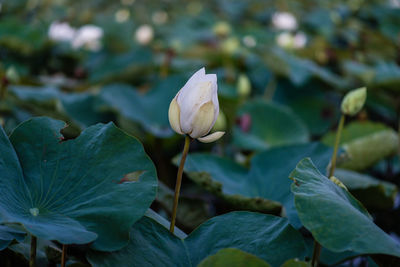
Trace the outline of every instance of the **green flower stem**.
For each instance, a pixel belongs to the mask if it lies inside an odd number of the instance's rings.
[[[30,254],[29,267],[35,267],[36,265],[36,253],[37,243],[37,239],[36,237],[32,235],[31,237],[31,241]]]
[[[185,138],[185,143],[183,151],[182,156],[178,170],[176,183],[174,197],[172,216],[170,227],[170,232],[174,234],[174,229],[176,218],[177,209],[181,184],[182,181],[183,169],[189,149],[191,138],[187,135]]]
[[[337,154],[339,146],[341,135],[345,121],[345,115],[343,114],[342,113],[337,130],[336,135],[333,154],[332,155],[331,162],[328,174],[328,178],[329,178],[334,175],[334,173],[336,166]],[[319,259],[322,247],[315,239],[314,242],[314,246],[312,259],[311,266],[314,267],[318,266]]]
[[[332,155],[330,168],[329,169],[329,173],[328,178],[329,178],[334,175],[334,173],[336,166],[337,153],[340,141],[341,135],[345,120],[345,116],[343,113],[342,115],[337,129],[335,143],[334,147],[334,151]]]
[[[62,246],[62,250],[61,263],[61,267],[65,267],[67,251],[67,245],[63,244]]]

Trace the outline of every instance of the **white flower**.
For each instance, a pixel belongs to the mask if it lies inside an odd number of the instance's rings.
[[[135,37],[136,41],[140,44],[145,45],[149,43],[153,40],[154,34],[153,28],[149,25],[147,24],[143,24],[145,25],[142,25],[137,29],[135,33]]]
[[[77,48],[84,47],[90,50],[95,51],[99,50],[101,48],[101,44],[100,40],[103,36],[103,32],[102,28],[99,27],[94,25],[85,25],[78,29],[77,33],[72,41],[72,46],[73,48]]]
[[[206,136],[214,125],[219,113],[219,107],[217,91],[217,76],[214,74],[205,74],[205,68],[202,68],[194,74],[172,100],[169,109],[168,113],[170,124],[174,131],[180,134],[187,134],[191,137],[199,140],[199,141],[207,143],[215,141],[221,137],[225,132],[216,132]]]
[[[273,25],[278,29],[283,30],[295,30],[297,27],[297,21],[293,14],[286,12],[278,12],[273,15],[272,20]]]
[[[277,36],[276,41],[278,45],[284,48],[292,49],[296,49],[303,48],[306,44],[307,40],[307,36],[303,33],[302,32],[296,33],[294,36],[292,33],[286,32],[282,32]]]
[[[62,42],[71,42],[73,39],[76,33],[76,29],[72,27],[66,22],[62,22],[62,23],[55,21],[56,22],[52,22],[50,26],[48,31],[48,35],[51,40]]]
[[[129,17],[130,17],[130,13],[129,9],[122,9],[118,10],[115,14],[115,18],[116,22],[120,23],[124,23],[124,22],[128,21]]]
[[[242,40],[245,46],[251,48],[256,46],[257,44],[256,40],[253,36],[249,35],[245,35],[247,36],[244,36]]]
[[[160,25],[165,24],[168,20],[168,16],[167,12],[163,11],[157,11],[152,14],[152,20],[155,24]]]

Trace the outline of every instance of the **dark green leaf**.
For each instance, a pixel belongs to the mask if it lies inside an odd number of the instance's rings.
[[[352,251],[363,254],[386,254],[400,257],[400,245],[382,230],[374,224],[364,207],[346,190],[338,186],[320,173],[309,158],[306,158],[301,161],[290,175],[294,181],[291,188],[295,196],[295,203],[300,219],[305,227],[310,230],[316,240],[324,247],[334,252]]]
[[[132,238],[126,247],[118,251],[109,253],[92,251],[88,256],[89,262],[95,266],[196,266],[204,259],[224,248],[236,248],[252,254],[268,262],[274,266],[278,266],[288,259],[296,257],[303,258],[305,254],[305,244],[300,233],[291,227],[286,219],[270,215],[247,212],[233,212],[228,214],[215,217],[204,223],[186,238],[182,240],[172,234],[165,228],[148,217],[144,217],[134,225],[131,231]]]
[[[296,165],[298,161],[307,156],[313,158],[321,172],[325,170],[331,155],[331,149],[319,143],[306,144],[278,147],[260,153],[253,158],[251,162],[251,168],[249,170],[228,159],[206,154],[190,154],[185,165],[185,171],[191,179],[213,192],[240,207],[252,210],[267,211],[272,209],[276,209],[277,205],[276,201],[281,203],[285,208],[288,217],[293,226],[300,227],[301,225],[294,207],[293,196],[290,191],[291,180],[288,178],[291,171]]]
[[[234,144],[244,149],[257,150],[259,151],[272,146],[275,146],[307,142],[309,139],[309,133],[307,128],[298,116],[286,107],[276,104],[256,100],[248,102],[239,110],[239,116],[249,116],[250,120],[249,129],[241,129],[237,126],[234,130]]]
[[[257,257],[253,255],[234,248],[228,248],[219,250],[216,254],[209,256],[202,261],[196,267],[226,267],[224,266],[239,267],[245,266],[252,267],[270,267],[270,265],[264,261]]]
[[[110,123],[106,125],[100,124],[88,128],[75,140],[62,141],[60,130],[65,126],[64,122],[42,117],[26,121],[13,131],[9,141],[2,129],[0,133],[0,150],[3,155],[0,159],[1,176],[0,181],[0,218],[2,222],[19,222],[32,234],[45,240],[56,240],[65,244],[77,243],[82,244],[94,241],[93,247],[100,250],[117,250],[129,241],[129,229],[133,223],[143,215],[155,197],[157,181],[154,166],[143,150],[142,145],[134,138],[126,134]],[[124,176],[135,171],[144,171],[137,182],[119,183]]]

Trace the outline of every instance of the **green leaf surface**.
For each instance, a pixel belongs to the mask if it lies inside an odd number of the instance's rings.
[[[310,264],[304,261],[301,261],[297,259],[291,259],[287,261],[282,265],[280,266],[283,267],[308,267],[309,265]]]
[[[371,122],[350,122],[343,130],[340,144],[346,153],[343,157],[338,159],[338,166],[342,168],[353,170],[363,170],[371,166],[380,160],[395,153],[397,150],[399,142],[399,138],[396,132],[383,124]],[[332,132],[328,134],[323,138],[323,142],[332,146],[336,134]]]
[[[393,207],[396,195],[398,191],[397,186],[391,183],[379,180],[371,176],[348,170],[342,169],[335,169],[335,175],[350,191],[355,197],[359,200],[369,209],[379,210],[386,209],[390,209]]]
[[[288,108],[274,103],[269,103],[257,100],[247,102],[244,106],[240,108],[238,115],[241,116],[250,116],[250,122],[249,129],[242,129],[238,127],[235,127],[233,135],[234,135],[234,144],[241,148],[260,151],[269,147],[276,146],[300,143],[306,143],[309,139],[309,133],[306,126],[299,117]]]
[[[117,112],[130,120],[138,123],[143,126],[146,130],[157,136],[164,137],[170,136],[173,132],[169,126],[168,115],[168,110],[170,102],[178,91],[184,84],[184,77],[180,76],[174,76],[160,82],[150,91],[145,94],[141,94],[134,88],[128,85],[116,84],[104,86],[100,93],[100,97],[107,107]]]
[[[331,156],[331,149],[319,143],[304,144],[280,147],[273,148],[258,154],[252,159],[250,171],[229,159],[207,154],[189,154],[185,166],[185,171],[191,179],[220,196],[242,208],[253,209],[261,211],[276,208],[278,202],[282,204],[285,208],[286,214],[294,227],[301,227],[294,205],[293,196],[290,191],[291,180],[288,178],[291,171],[296,165],[298,161],[305,157],[310,157],[314,160],[321,171],[325,171]]]
[[[374,224],[364,207],[346,190],[338,186],[320,173],[308,157],[300,162],[290,176],[294,181],[291,188],[295,196],[295,203],[300,219],[305,227],[311,232],[316,240],[324,247],[334,252],[352,251],[363,254],[385,254],[400,257],[400,244],[396,243],[393,239],[382,230]]]
[[[67,93],[60,91],[60,89],[56,87],[21,86],[10,86],[9,90],[20,100],[29,105],[43,105],[48,108],[59,110],[74,122],[78,124],[82,128],[84,128],[97,123],[106,121],[107,116],[97,109],[98,99],[96,95],[88,92],[80,93]]]
[[[6,225],[0,225],[0,250],[2,250],[8,247],[9,244],[14,240],[21,241],[25,239],[26,233],[22,231]]]
[[[94,241],[93,247],[100,250],[115,250],[124,246],[129,241],[129,230],[133,223],[143,215],[155,197],[157,182],[155,169],[139,141],[121,131],[111,123],[105,125],[100,124],[87,128],[77,139],[62,141],[60,130],[65,126],[64,122],[43,117],[28,120],[15,129],[9,139],[1,129],[0,134],[0,150],[4,156],[0,157],[0,222],[21,223],[28,232],[40,238],[48,240],[56,240],[64,244],[84,244]],[[120,180],[126,175],[135,171],[144,171],[137,182],[120,183]]]
[[[270,265],[264,261],[257,257],[249,253],[244,252],[238,249],[232,248],[220,249],[216,254],[209,256],[202,261],[196,267],[226,267],[224,266],[239,267],[245,266],[252,267],[270,267]]]
[[[183,240],[171,234],[166,228],[147,217],[144,217],[134,225],[130,232],[132,237],[127,247],[115,252],[103,252],[91,251],[88,255],[89,262],[95,266],[195,266],[207,257],[216,253],[224,248],[237,248],[269,262],[273,266],[278,266],[288,259],[296,257],[303,258],[305,254],[305,245],[301,234],[289,225],[287,219],[270,215],[248,212],[234,212],[215,217],[204,223]]]

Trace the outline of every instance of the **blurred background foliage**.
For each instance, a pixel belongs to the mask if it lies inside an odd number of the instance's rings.
[[[121,128],[140,139],[157,167],[160,186],[157,200],[152,207],[166,218],[170,214],[176,169],[172,160],[181,150],[184,140],[169,128],[167,112],[170,101],[193,73],[205,65],[207,73],[217,73],[221,114],[214,129],[228,132],[216,145],[193,143],[192,152],[203,152],[189,157],[186,173],[191,180],[185,179],[178,217],[178,226],[188,232],[210,217],[232,210],[252,210],[288,216],[294,226],[301,227],[290,195],[288,175],[298,161],[305,156],[311,157],[323,173],[330,156],[334,133],[339,117],[340,99],[348,90],[363,86],[368,88],[367,106],[345,126],[337,176],[373,215],[377,224],[398,240],[400,235],[400,200],[397,195],[400,175],[398,126],[400,109],[400,1],[356,0],[352,1],[292,0],[281,1],[249,0],[242,1],[216,0],[198,1],[156,0],[86,0],[8,0],[0,2],[0,121],[7,132],[29,117],[45,115],[67,121],[69,125],[62,134],[72,139],[84,128],[95,123],[113,121]],[[332,257],[325,262],[335,262]]]

